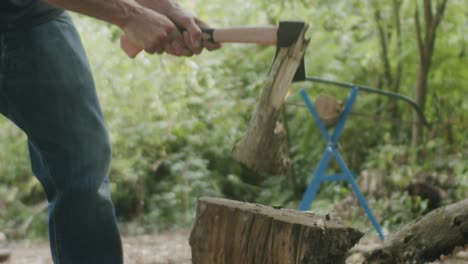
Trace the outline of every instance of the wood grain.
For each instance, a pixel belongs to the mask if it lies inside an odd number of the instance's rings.
[[[248,203],[216,198],[201,198],[198,203],[197,216],[189,240],[192,250],[192,263],[197,264],[295,264],[309,264],[344,263],[346,252],[362,237],[362,233],[341,223],[335,219],[314,214],[285,209],[275,209],[271,207]]]

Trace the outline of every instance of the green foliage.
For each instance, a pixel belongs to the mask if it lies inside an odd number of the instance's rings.
[[[382,225],[385,228],[389,230],[397,230],[398,227],[402,225],[407,224],[426,212],[427,208],[427,200],[423,200],[418,196],[414,198],[410,196],[406,192],[400,193],[394,192],[388,198],[377,201],[373,203],[374,208],[386,208],[382,211],[378,210],[380,216],[383,220]]]
[[[120,221],[137,221],[140,232],[176,226],[189,227],[193,220],[197,198],[201,196],[220,196],[284,207],[295,208],[323,151],[324,143],[298,95],[299,88],[305,88],[313,99],[324,92],[345,101],[348,91],[323,85],[297,84],[292,86],[292,94],[287,100],[286,115],[291,143],[290,150],[297,187],[293,189],[288,177],[272,176],[263,182],[252,182],[252,174],[231,159],[231,149],[246,130],[275,52],[274,48],[245,45],[226,45],[222,50],[190,58],[142,55],[130,61],[118,47],[119,30],[86,17],[74,16],[87,50],[113,145],[113,162],[109,173],[114,201]],[[389,100],[361,93],[340,142],[340,150],[351,169],[359,175],[360,170],[371,169],[382,172],[386,188],[383,196],[368,195],[371,206],[385,227],[390,230],[417,217],[427,211],[427,202],[409,195],[404,188],[425,171],[435,172],[446,194],[445,204],[468,197],[468,156],[465,139],[467,103],[464,96],[468,81],[467,18],[461,10],[467,10],[466,0],[452,0],[449,4],[438,35],[429,85],[431,89],[425,112],[435,125],[426,129],[423,163],[415,163],[411,158],[415,150],[409,148],[412,111],[407,105],[398,104],[401,119],[393,124],[388,115]],[[273,2],[264,0],[250,1],[211,1],[192,7],[193,1],[181,2],[214,26],[275,23],[285,19],[305,20],[310,24],[309,37],[311,41],[305,61],[309,75],[389,89],[381,86],[384,73],[374,13],[379,8],[384,23],[389,29],[391,66],[396,65],[394,30],[391,26],[392,10],[390,1],[334,1],[286,0]],[[40,185],[30,173],[25,137],[4,118],[0,123],[0,229],[16,230],[34,214],[34,206],[44,200]],[[411,97],[415,84],[418,58],[413,17],[414,5],[411,1],[401,1],[402,52],[399,56],[405,66],[399,92]],[[349,201],[352,194],[347,184],[332,183],[323,185],[312,209],[323,213],[336,208],[349,224],[362,228],[370,228],[363,212],[355,202],[344,213],[338,208]],[[44,212],[35,216],[26,233],[45,234],[46,217]],[[394,136],[390,131],[396,125],[398,133]],[[331,171],[338,171],[336,164],[332,164]]]

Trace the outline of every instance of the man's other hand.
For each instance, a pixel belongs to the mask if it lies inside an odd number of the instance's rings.
[[[177,39],[178,45],[182,44],[190,51],[190,55],[183,54],[187,56],[194,54],[200,54],[204,48],[211,51],[220,48],[220,44],[202,40],[202,28],[209,28],[208,25],[181,7],[173,0],[136,0],[141,5],[167,16],[179,29],[182,29],[183,35],[183,39]]]
[[[182,39],[182,35],[177,29],[174,23],[165,16],[151,10],[142,7],[138,13],[131,15],[127,21],[121,25],[121,27],[125,34],[121,40],[122,49],[126,52],[129,57],[135,57],[139,51],[144,50],[148,53],[152,54],[156,53],[160,54],[164,52],[168,46],[171,46],[175,39]]]

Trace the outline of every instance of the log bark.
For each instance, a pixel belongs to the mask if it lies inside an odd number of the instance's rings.
[[[297,41],[288,48],[281,48],[278,52],[271,69],[264,89],[245,135],[233,148],[233,158],[255,172],[279,175],[287,174],[291,165],[287,149],[287,141],[285,131],[280,129],[274,129],[278,127],[278,120],[290,85],[304,55],[308,42],[304,36],[307,27],[305,27]]]
[[[468,243],[468,198],[463,201],[437,209],[404,227],[398,232],[388,238],[383,245],[367,254],[365,263],[424,263],[428,261],[434,261],[444,255],[452,253],[457,247],[467,245]]]
[[[345,256],[348,250],[364,235],[359,231],[341,224],[338,220],[328,217],[319,216],[309,212],[302,212],[284,209],[275,209],[271,207],[223,199],[211,198],[200,198],[198,205],[196,220],[189,239],[192,250],[192,264],[235,264],[239,263],[246,264],[308,264],[345,263]]]

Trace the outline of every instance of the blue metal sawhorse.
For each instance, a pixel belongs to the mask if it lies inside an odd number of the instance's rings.
[[[301,89],[300,93],[317,126],[327,143],[326,148],[318,165],[314,172],[313,177],[303,197],[298,210],[304,211],[309,209],[316,195],[321,182],[346,180],[350,184],[360,204],[363,208],[372,224],[377,232],[381,240],[384,240],[384,235],[380,226],[373,214],[347,166],[339,153],[337,149],[337,144],[338,140],[341,135],[348,117],[356,99],[359,88],[353,87],[351,92],[348,98],[342,113],[331,136],[329,134],[320,119],[313,104],[309,99],[305,91]],[[342,174],[326,175],[326,171],[329,163],[332,157],[334,157],[342,171]]]

